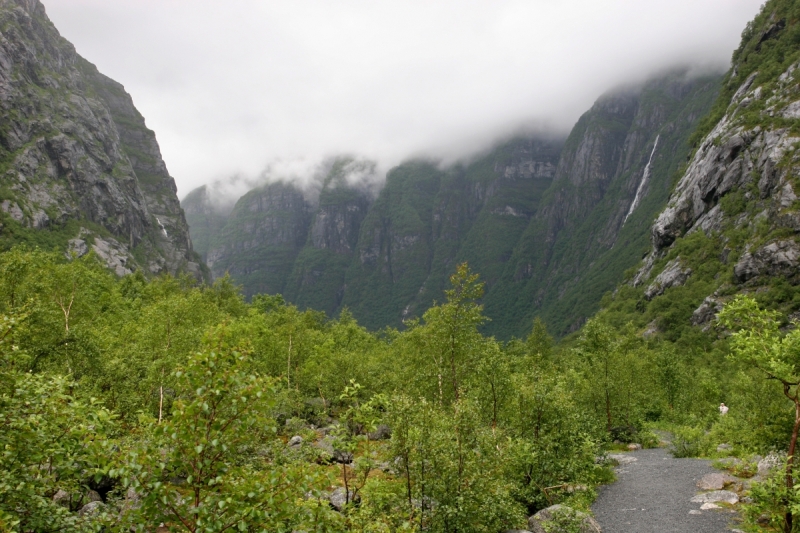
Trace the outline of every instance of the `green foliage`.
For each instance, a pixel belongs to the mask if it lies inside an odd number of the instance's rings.
[[[257,447],[276,432],[267,416],[270,401],[274,401],[275,389],[270,382],[247,372],[246,357],[223,347],[221,351],[202,352],[192,357],[184,370],[176,372],[179,399],[175,402],[172,417],[160,424],[150,423],[143,444],[131,452],[126,465],[117,472],[125,484],[141,496],[140,506],[130,512],[126,518],[135,530],[147,531],[148,525],[163,522],[189,532],[254,528],[263,530],[292,529],[315,517],[302,503],[304,494],[311,486],[303,468],[273,466],[257,456]]]
[[[0,321],[0,451],[0,523],[6,531],[46,531],[55,528],[76,531],[92,531],[97,529],[105,518],[104,513],[80,516],[69,511],[87,502],[85,495],[90,482],[103,476],[109,470],[110,444],[108,436],[114,429],[113,416],[94,401],[80,401],[69,392],[73,385],[66,377],[34,375],[22,370],[25,358],[16,342],[17,330],[25,321],[25,316],[1,316]],[[66,507],[53,500],[53,495],[64,490]]]

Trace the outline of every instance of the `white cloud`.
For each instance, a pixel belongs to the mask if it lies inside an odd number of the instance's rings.
[[[725,68],[747,21],[754,17],[762,0],[336,0],[258,1],[254,0],[43,0],[49,15],[64,36],[104,73],[124,84],[158,138],[165,159],[182,196],[197,185],[235,174],[257,176],[271,161],[319,161],[337,153],[352,153],[378,160],[384,168],[416,154],[450,158],[466,155],[519,128],[545,125],[565,132],[601,93],[620,83],[638,81],[666,67],[685,64]]]

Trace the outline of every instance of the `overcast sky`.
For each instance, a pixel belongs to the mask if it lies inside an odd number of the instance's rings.
[[[304,168],[334,154],[347,153],[375,159],[385,168],[413,156],[423,155],[450,159],[469,155],[518,130],[543,127],[566,131],[600,94],[618,84],[638,81],[659,70],[682,64],[703,68],[726,68],[746,23],[754,17],[762,0],[135,0],[42,0],[53,23],[80,53],[103,72],[123,84],[157,136],[165,160],[182,197],[196,186],[238,173],[253,177],[268,165]]]

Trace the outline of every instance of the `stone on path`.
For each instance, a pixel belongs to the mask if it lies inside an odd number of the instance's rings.
[[[608,454],[608,458],[612,459],[618,462],[620,465],[629,464],[637,461],[637,458],[627,454]]]
[[[714,503],[705,503],[701,505],[700,509],[703,510],[719,509],[721,507],[720,506]]]
[[[734,504],[738,503],[739,499],[738,495],[732,491],[722,490],[718,490],[696,495],[691,500],[692,503],[708,503],[725,502],[730,504]]]
[[[724,489],[726,485],[735,482],[735,479],[728,475],[721,473],[710,473],[702,477],[697,483],[697,487],[702,490],[720,490]]]
[[[697,510],[690,510],[688,514],[693,515],[701,515],[702,513],[701,511]]]
[[[540,511],[528,519],[528,528],[533,533],[560,533],[568,531],[575,531],[574,525],[580,524],[579,533],[601,533],[601,529],[598,523],[588,514],[560,504],[556,504]]]

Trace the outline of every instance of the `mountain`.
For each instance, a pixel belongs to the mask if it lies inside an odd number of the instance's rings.
[[[720,75],[689,76],[684,72],[672,72],[639,86],[620,89],[603,96],[582,116],[566,140],[541,136],[513,138],[470,162],[443,167],[431,161],[412,160],[390,170],[377,197],[347,181],[355,161],[344,157],[330,166],[319,190],[305,191],[290,182],[275,182],[250,191],[239,200],[229,217],[215,210],[206,187],[193,191],[183,201],[195,241],[203,245],[208,263],[215,277],[229,272],[249,296],[260,292],[281,293],[295,304],[335,313],[346,306],[367,327],[401,326],[403,320],[420,315],[436,300],[441,301],[448,279],[458,263],[467,261],[486,283],[487,332],[503,338],[526,335],[534,316],[541,316],[553,332],[563,335],[577,328],[599,308],[601,297],[623,280],[624,272],[637,264],[648,246],[649,224],[666,203],[676,174],[692,149],[687,141],[699,122],[707,114],[719,90]]]
[[[486,295],[486,312],[495,322],[488,330],[502,337],[523,334],[535,315],[540,316],[554,333],[561,335],[575,330],[598,309],[602,296],[622,281],[624,272],[638,263],[647,247],[649,224],[665,204],[673,185],[675,173],[681,168],[691,150],[688,139],[712,105],[719,89],[719,76],[687,77],[686,73],[676,72],[654,79],[639,87],[615,91],[600,98],[590,110],[580,118],[567,139],[553,182],[517,245],[502,276]]]
[[[187,272],[202,278],[204,270],[192,249],[189,230],[177,197],[175,183],[168,173],[155,138],[123,86],[100,73],[96,67],[77,54],[74,47],[59,35],[39,0],[0,0],[0,174],[0,245],[3,249],[20,242],[84,254],[92,250],[120,275],[140,269],[150,274]]]
[[[598,309],[602,296],[622,281],[624,272],[637,264],[648,246],[649,224],[666,202],[676,174],[690,152],[688,138],[711,107],[719,88],[719,75],[689,77],[683,72],[671,72],[637,87],[622,88],[602,97],[578,122],[568,138],[522,137],[505,141],[474,161],[443,167],[431,161],[410,161],[390,170],[376,198],[344,179],[353,160],[343,158],[331,167],[316,198],[290,183],[271,183],[241,197],[229,218],[215,211],[205,187],[194,191],[183,200],[195,242],[209,243],[208,262],[215,276],[229,272],[249,296],[261,292],[280,293],[296,304],[335,313],[345,306],[367,327],[400,326],[405,319],[420,315],[436,300],[440,301],[456,264],[467,261],[486,283],[487,332],[503,338],[525,335],[537,315],[559,336],[573,330]]]
[[[674,339],[690,333],[692,325],[708,328],[717,311],[734,295],[745,292],[754,295],[761,303],[796,317],[800,306],[800,270],[800,203],[795,192],[800,185],[800,153],[796,150],[800,139],[800,48],[800,1],[774,0],[767,2],[758,16],[746,27],[741,44],[733,56],[733,67],[723,80],[721,92],[713,108],[693,137],[694,150],[667,203],[651,227],[651,247],[643,262],[604,306],[647,324],[649,333],[660,333]],[[633,314],[622,310],[633,308],[641,311]]]

